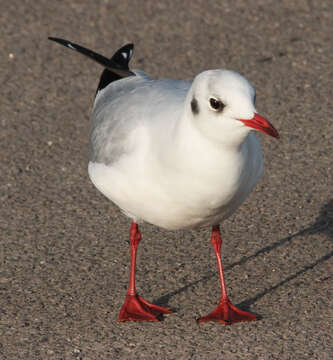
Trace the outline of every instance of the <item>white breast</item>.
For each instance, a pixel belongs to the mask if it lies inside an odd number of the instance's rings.
[[[173,159],[170,152],[168,158],[172,165],[168,165],[159,157],[154,157],[154,152],[148,149],[140,148],[136,153],[111,166],[90,162],[88,169],[90,178],[96,187],[108,198],[118,205],[124,213],[137,221],[142,220],[167,229],[175,229],[217,224],[232,214],[245,199],[259,180],[263,166],[263,160],[261,155],[260,146],[254,134],[250,133],[239,152],[222,152],[222,154],[212,154],[208,151],[193,151],[193,161],[186,165],[179,159]]]

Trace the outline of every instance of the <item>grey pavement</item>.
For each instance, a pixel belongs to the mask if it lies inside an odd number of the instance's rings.
[[[332,36],[333,13],[330,1],[265,1],[106,1],[49,1],[3,0],[0,4],[0,74],[1,86],[0,111],[0,360],[29,359],[224,359],[332,359],[332,242],[333,220],[332,169],[332,71],[333,67]],[[135,42],[135,52],[131,65],[158,77],[190,79],[205,69],[228,68],[243,73],[257,88],[257,110],[274,124],[282,137],[279,141],[260,134],[265,160],[264,176],[255,190],[234,216],[222,224],[224,260],[228,290],[234,303],[261,316],[260,321],[229,326],[213,323],[197,324],[195,319],[211,311],[217,304],[219,293],[217,269],[208,230],[167,232],[147,224],[141,226],[143,238],[139,249],[137,287],[147,300],[172,307],[176,311],[158,323],[117,323],[116,319],[126,292],[130,258],[128,242],[129,220],[93,187],[87,176],[87,146],[93,97],[102,68],[78,54],[48,41],[47,36],[63,37],[109,56],[125,42]]]

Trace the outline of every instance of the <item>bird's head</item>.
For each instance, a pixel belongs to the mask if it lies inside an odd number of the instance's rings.
[[[215,141],[236,146],[242,143],[251,130],[257,130],[279,139],[278,133],[271,123],[257,113],[255,107],[255,90],[248,80],[241,75],[235,72],[227,70],[210,70],[201,73],[195,78],[190,89],[187,100],[187,113],[190,114],[190,119],[203,135]]]

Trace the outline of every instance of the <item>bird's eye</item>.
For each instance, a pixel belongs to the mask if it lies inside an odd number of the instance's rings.
[[[219,111],[218,112],[222,111],[225,106],[221,101],[214,98],[210,98],[210,104],[211,108],[215,111]]]

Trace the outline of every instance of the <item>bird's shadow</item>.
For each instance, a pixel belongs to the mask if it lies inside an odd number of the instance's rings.
[[[294,238],[307,234],[325,233],[328,237],[329,241],[332,241],[333,237],[333,198],[322,206],[320,213],[312,224],[306,228],[296,233],[283,238],[278,241],[259,250],[251,255],[242,257],[240,260],[226,267],[225,270],[229,270],[238,265],[242,265],[258,256],[269,252],[287,243],[291,242]],[[275,290],[301,275],[312,269],[317,265],[329,259],[333,256],[333,251],[331,251],[309,265],[305,266],[296,272],[290,275],[283,280],[267,289],[259,293],[253,297],[245,300],[237,305],[241,309],[249,311],[249,307],[255,303],[258,300],[266,295],[271,293]],[[167,305],[171,298],[202,282],[205,282],[215,276],[216,276],[216,272],[211,272],[198,280],[190,283],[172,292],[170,292],[154,300],[154,303],[163,306]],[[261,318],[259,314],[258,318]]]

